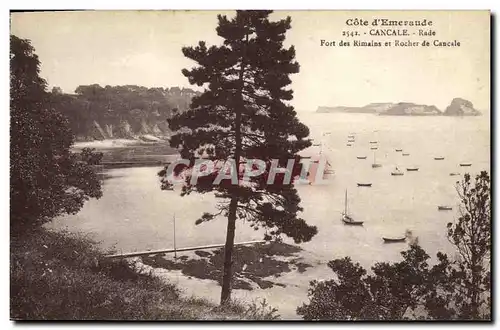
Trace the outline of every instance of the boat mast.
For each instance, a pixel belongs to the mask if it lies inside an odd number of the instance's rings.
[[[175,212],[173,215],[173,235],[174,251],[174,258],[176,261],[177,257],[176,240],[176,225]]]
[[[344,214],[347,215],[347,188],[345,191],[345,207]]]

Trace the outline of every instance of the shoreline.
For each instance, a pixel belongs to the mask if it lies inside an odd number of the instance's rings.
[[[282,320],[301,320],[295,309],[306,301],[309,284],[304,278],[316,279],[321,278],[333,278],[333,274],[326,264],[313,258],[308,252],[297,246],[281,243],[267,243],[243,248],[235,247],[236,251],[234,260],[235,276],[233,283],[232,297],[235,301],[247,304],[254,302],[259,304],[264,298],[270,306],[277,309]],[[189,296],[196,295],[215,304],[219,304],[221,286],[219,282],[222,271],[219,264],[222,249],[211,252],[200,250],[179,254],[176,260],[171,256],[165,256],[160,254],[143,257],[132,257],[126,259],[139,265],[145,272],[150,272],[161,279],[178,287],[184,295]]]

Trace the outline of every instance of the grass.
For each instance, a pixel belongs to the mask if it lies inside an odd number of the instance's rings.
[[[80,235],[50,231],[42,229],[20,235],[12,234],[10,264],[11,279],[10,296],[10,317],[14,320],[229,320],[234,319],[260,320],[277,319],[276,311],[263,302],[246,305],[237,302],[221,307],[196,297],[181,297],[179,289],[159,278],[145,272],[135,264],[124,260],[107,259],[91,240]]]

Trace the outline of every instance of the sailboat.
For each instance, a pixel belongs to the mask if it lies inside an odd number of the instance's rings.
[[[359,226],[363,225],[363,221],[356,221],[348,214],[347,201],[347,188],[345,191],[345,208],[343,213],[342,211],[342,220],[345,225],[355,225]]]
[[[374,153],[374,159],[372,164],[372,168],[377,168],[382,167],[382,164],[376,163],[375,156],[375,151]]]
[[[401,170],[400,171],[398,167],[396,167],[395,171],[391,172],[391,175],[396,176],[400,176],[404,175],[404,171],[403,173]]]
[[[332,168],[331,164],[327,161],[326,166],[324,170],[324,174],[327,175],[335,174],[335,172]]]

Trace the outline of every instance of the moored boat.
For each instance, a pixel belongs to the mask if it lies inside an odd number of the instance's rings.
[[[464,167],[468,167],[472,165],[471,163],[460,163],[460,166]]]
[[[404,175],[404,174],[405,173],[400,170],[399,169],[397,166],[393,172],[391,172],[391,175],[395,176],[399,176]]]
[[[395,149],[396,152],[402,152],[402,149]]]
[[[357,186],[360,187],[371,187],[372,185],[372,183],[357,183]]]
[[[347,217],[343,217],[342,220],[345,225],[358,226],[362,226],[364,222],[362,221],[356,221],[351,219],[350,217],[346,216]],[[350,219],[352,220],[349,220]]]
[[[450,206],[438,206],[438,210],[452,210],[452,207]]]
[[[444,157],[434,157],[434,160],[444,160]]]
[[[407,229],[404,235],[400,237],[387,237],[383,236],[384,243],[392,243],[405,242],[407,238],[411,239],[413,236],[412,231]]]
[[[369,149],[373,150],[377,150],[379,148],[377,147],[372,147]]]
[[[342,217],[341,219],[345,225],[363,226],[363,221],[358,221],[354,220],[352,216],[348,213],[347,194],[347,188],[345,191],[345,207],[343,212],[342,213]]]
[[[401,155],[405,156],[409,156],[411,154],[407,153],[404,153]]]
[[[461,174],[457,172],[453,172],[448,175],[453,176],[457,176]]]
[[[387,243],[391,243],[404,242],[406,241],[406,237],[397,238],[393,238],[383,237],[384,242]]]
[[[407,171],[417,171],[420,169],[417,167],[410,167],[412,168],[407,168]]]
[[[368,157],[366,156],[357,156],[357,159],[365,159]]]

